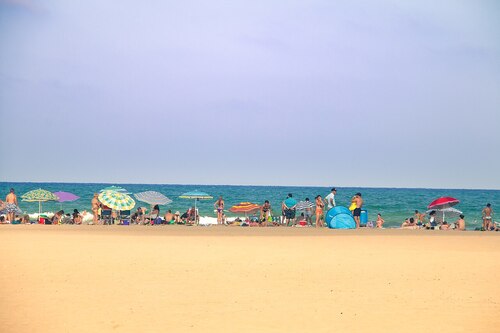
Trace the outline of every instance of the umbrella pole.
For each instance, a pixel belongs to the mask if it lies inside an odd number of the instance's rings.
[[[195,206],[194,204],[195,209],[194,213],[195,219],[195,223],[198,227],[197,219],[197,215],[196,204],[197,199],[195,199]]]
[[[39,201],[39,218],[40,220],[41,210],[41,201]]]

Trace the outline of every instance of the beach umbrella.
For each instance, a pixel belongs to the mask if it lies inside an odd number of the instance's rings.
[[[432,209],[427,211],[426,213],[429,214],[434,211],[435,212],[442,216],[442,220],[437,222],[442,222],[446,220],[445,217],[449,218],[453,217],[457,217],[463,213],[460,210],[450,207],[447,208],[439,209]],[[438,220],[438,218],[436,215],[436,220]]]
[[[98,199],[101,203],[110,208],[118,211],[131,210],[135,205],[134,199],[127,194],[119,192],[108,190],[109,191],[104,191],[99,194]]]
[[[41,189],[36,189],[38,190],[33,190],[26,193],[21,196],[22,200],[28,202],[39,202],[39,216],[41,213],[41,204],[42,202],[51,201],[57,201],[59,198],[51,192]]]
[[[444,209],[449,208],[450,208],[454,206],[459,203],[459,200],[451,197],[441,197],[431,202],[428,207],[429,210],[434,210],[442,212],[443,219],[444,222],[445,217],[445,213],[441,211]]]
[[[297,210],[301,211],[315,207],[315,203],[314,203],[310,201],[301,201],[297,203],[296,208]]]
[[[127,190],[123,188],[118,186],[113,185],[104,188],[100,190],[100,192],[109,191],[113,191],[122,193],[127,194],[131,194],[131,193],[127,191]]]
[[[459,203],[459,200],[451,197],[441,197],[431,202],[427,208],[430,210],[434,209],[434,210],[447,208],[452,207]]]
[[[229,211],[235,213],[245,213],[245,215],[246,217],[248,213],[253,212],[260,209],[262,207],[258,205],[250,202],[242,202],[229,208]]]
[[[173,201],[161,193],[154,191],[146,191],[144,192],[134,194],[134,197],[138,200],[147,203],[151,205],[165,205],[169,204]]]
[[[62,203],[65,202],[72,202],[77,200],[81,197],[69,192],[60,191],[52,193],[55,195],[59,198],[58,200],[61,204],[61,210],[62,208]]]
[[[196,202],[199,200],[206,200],[213,199],[213,197],[206,193],[196,190],[195,191],[187,192],[178,197],[184,199],[194,199],[195,201],[195,222],[196,220],[196,215],[197,217],[196,208]]]

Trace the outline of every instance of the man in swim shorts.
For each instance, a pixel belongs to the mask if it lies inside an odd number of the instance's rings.
[[[356,193],[355,197],[354,198],[356,206],[356,207],[353,212],[353,216],[356,224],[356,228],[359,228],[360,226],[360,219],[361,211],[363,203],[363,199],[362,198],[361,193]]]
[[[483,225],[483,230],[485,230],[487,231],[491,229],[495,226],[492,217],[493,219],[493,211],[489,202],[483,210],[482,209]]]
[[[18,210],[18,204],[17,197],[13,188],[11,188],[9,193],[6,197],[5,204],[5,209],[7,213],[7,220],[11,222],[15,221],[15,215]]]

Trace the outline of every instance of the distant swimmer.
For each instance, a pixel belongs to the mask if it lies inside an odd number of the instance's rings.
[[[18,210],[18,204],[17,197],[13,188],[11,188],[9,193],[6,197],[5,204],[5,209],[7,212],[7,220],[11,222],[15,221],[15,215]]]
[[[483,224],[483,230],[487,230],[486,231],[494,229],[495,226],[493,220],[493,215],[494,213],[491,207],[491,203],[487,203],[486,207],[482,210]]]
[[[356,194],[353,199],[354,204],[355,202],[356,207],[353,211],[353,216],[356,223],[356,228],[360,228],[360,220],[361,210],[364,202],[363,201],[361,193],[356,193]]]
[[[376,224],[376,228],[383,228],[383,223],[384,225],[385,221],[382,217],[380,213],[377,216]]]

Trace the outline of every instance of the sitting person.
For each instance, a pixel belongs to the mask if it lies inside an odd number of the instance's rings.
[[[413,216],[412,218],[406,219],[401,226],[401,228],[408,229],[417,229],[418,227],[415,222]]]
[[[72,218],[73,224],[82,224],[83,219],[82,216],[77,209],[74,209],[74,211],[72,215]]]
[[[450,227],[446,221],[444,221],[439,228],[441,230],[449,230]]]
[[[378,215],[377,213],[376,228],[383,228],[383,223],[384,225],[385,221],[382,217],[380,213]]]
[[[56,212],[50,220],[53,225],[62,223],[61,222],[61,220],[64,214],[64,211],[62,210],[57,212]]]
[[[160,215],[160,210],[159,205],[155,205],[152,210],[150,215],[152,220],[153,220],[159,217]]]
[[[177,224],[181,223],[180,212],[178,211],[176,211],[174,215],[174,222]]]
[[[6,219],[4,215],[1,215],[0,218],[0,224],[5,224],[7,223]]]
[[[21,220],[21,223],[26,224],[30,224],[30,219],[29,215],[24,215]]]
[[[61,224],[73,224],[73,221],[71,216],[68,212],[67,214],[63,215],[61,219]]]
[[[132,222],[136,224],[140,224],[144,222],[144,212],[142,208],[143,207],[138,207],[137,210],[131,217]]]
[[[175,223],[174,213],[173,215],[170,209],[169,209],[165,215],[164,218],[166,224],[171,224]]]

